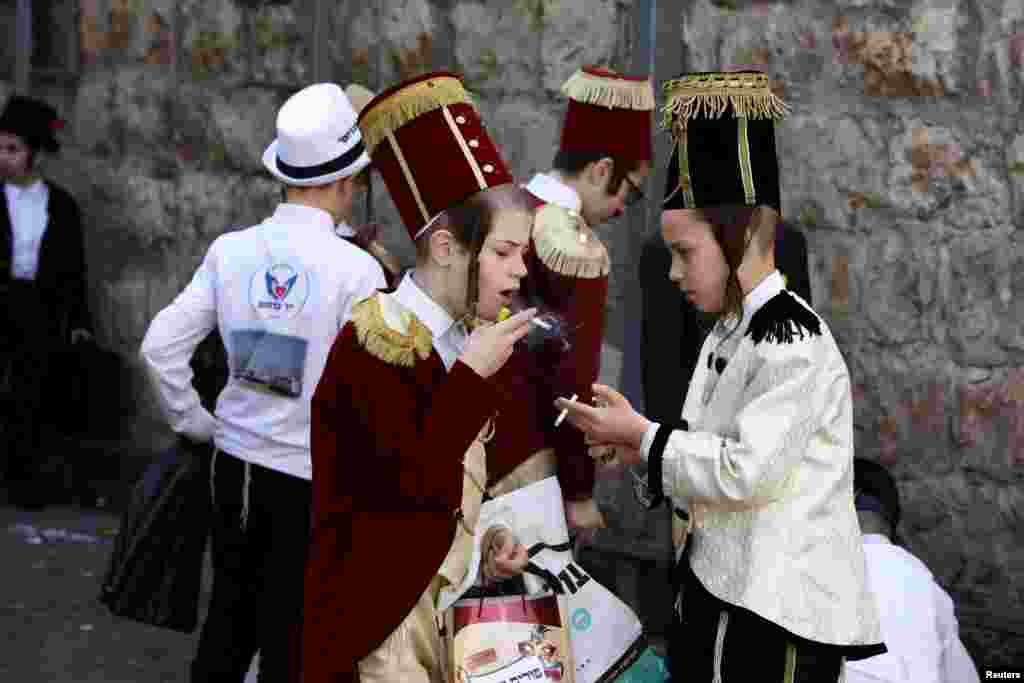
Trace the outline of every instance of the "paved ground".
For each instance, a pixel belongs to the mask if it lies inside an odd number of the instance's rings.
[[[28,683],[187,683],[188,665],[197,636],[149,627],[110,616],[96,598],[118,526],[118,517],[102,510],[68,507],[50,508],[41,512],[26,512],[3,506],[0,510],[0,562],[3,568],[0,595],[0,681]],[[204,602],[210,586],[204,586]]]

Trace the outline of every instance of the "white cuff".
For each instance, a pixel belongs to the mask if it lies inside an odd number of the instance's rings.
[[[649,455],[649,451],[659,428],[660,424],[655,422],[651,422],[645,432],[641,442],[640,453],[642,461],[647,462]]]

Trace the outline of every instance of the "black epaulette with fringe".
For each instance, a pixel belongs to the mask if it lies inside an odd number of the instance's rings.
[[[803,339],[805,335],[814,336],[821,336],[821,322],[817,315],[797,300],[790,292],[783,290],[767,302],[753,315],[747,333],[757,345],[763,341],[790,344],[798,339]]]

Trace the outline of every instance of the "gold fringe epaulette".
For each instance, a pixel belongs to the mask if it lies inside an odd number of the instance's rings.
[[[653,87],[649,80],[641,80],[617,78],[613,75],[604,77],[588,73],[581,69],[572,75],[562,86],[561,92],[577,102],[611,108],[628,109],[642,111],[652,111],[655,106]]]
[[[371,355],[393,365],[412,367],[418,358],[423,360],[429,357],[432,349],[432,334],[423,323],[386,293],[377,293],[355,305],[350,318],[355,327],[359,342]]]
[[[664,84],[666,103],[662,110],[662,124],[665,130],[672,130],[674,121],[704,117],[709,118],[720,118],[732,106],[733,116],[754,119],[781,119],[790,112],[789,107],[770,90],[768,77],[765,73],[738,72],[726,73],[691,74]]]
[[[578,214],[553,204],[545,204],[536,211],[532,236],[537,256],[546,267],[559,274],[580,279],[592,279],[607,276],[610,270],[610,261],[607,249],[598,237]]]
[[[407,123],[426,113],[456,104],[473,104],[472,98],[458,78],[453,75],[437,75],[410,84],[371,103],[363,112],[359,120],[359,125],[367,151],[372,155],[374,150],[388,135]]]

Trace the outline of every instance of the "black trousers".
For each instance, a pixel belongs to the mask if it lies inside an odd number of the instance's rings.
[[[28,502],[42,502],[47,496],[47,483],[42,480],[39,468],[47,435],[50,430],[44,403],[44,395],[48,383],[51,360],[59,342],[59,330],[52,317],[53,312],[45,309],[41,296],[32,282],[12,281],[0,288],[0,295],[4,300],[0,306],[0,392],[4,408],[2,441],[4,473],[12,499]]]
[[[301,632],[304,576],[309,544],[311,491],[309,481],[251,464],[246,521],[242,520],[246,463],[222,451],[216,455],[213,464],[214,519],[212,527],[213,593],[191,670],[191,683],[242,683],[256,651],[260,652],[259,682],[264,683],[298,682],[301,670]]]
[[[843,653],[840,648],[816,643],[793,636],[780,627],[746,610],[723,603],[706,590],[689,567],[689,561],[683,556],[681,617],[677,615],[669,646],[669,658],[672,680],[690,683],[712,683],[718,671],[721,683],[839,683],[843,665]]]

